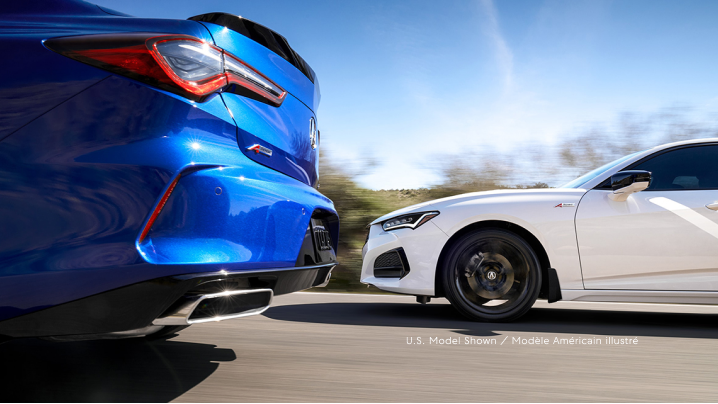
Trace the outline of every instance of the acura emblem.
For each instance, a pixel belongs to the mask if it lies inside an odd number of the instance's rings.
[[[310,136],[310,141],[312,149],[316,149],[318,145],[318,133],[315,120],[313,116],[310,119],[310,126],[309,130]]]

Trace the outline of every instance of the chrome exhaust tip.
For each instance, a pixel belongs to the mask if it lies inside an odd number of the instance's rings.
[[[219,321],[261,314],[269,308],[273,298],[273,289],[248,289],[246,290],[235,290],[203,295],[186,295],[167,312],[153,321],[152,325],[188,325],[214,321]]]

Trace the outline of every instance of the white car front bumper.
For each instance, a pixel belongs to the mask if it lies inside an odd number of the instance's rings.
[[[363,261],[361,277],[361,282],[386,291],[419,296],[435,296],[435,277],[438,259],[442,249],[448,240],[448,236],[434,224],[430,221],[415,229],[405,228],[385,232],[380,224],[371,225],[368,240],[363,249]],[[374,263],[377,257],[385,252],[402,247],[408,261],[409,273],[402,278],[378,278],[374,276]]]

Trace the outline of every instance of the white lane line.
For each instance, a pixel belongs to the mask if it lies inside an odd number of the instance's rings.
[[[716,238],[718,238],[718,223],[716,223],[688,207],[670,199],[663,197],[649,198],[649,202],[668,210]]]

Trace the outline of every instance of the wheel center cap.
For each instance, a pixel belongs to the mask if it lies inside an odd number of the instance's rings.
[[[471,276],[467,276],[468,286],[480,297],[486,299],[499,299],[511,289],[514,283],[514,272],[510,262],[501,254],[487,252],[482,254],[478,263],[474,261],[473,265],[475,265]],[[472,269],[468,267],[467,271]]]

